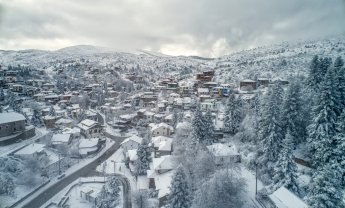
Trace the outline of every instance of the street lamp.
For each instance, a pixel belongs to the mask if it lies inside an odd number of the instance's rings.
[[[60,156],[61,158],[61,153],[58,154],[59,160],[59,168],[58,166],[59,170],[58,168],[59,176],[61,173],[61,166],[60,165],[61,161]]]
[[[113,162],[114,168],[114,174],[115,176],[116,168],[115,170],[116,165],[115,167],[116,163],[114,160],[113,160],[110,161]]]

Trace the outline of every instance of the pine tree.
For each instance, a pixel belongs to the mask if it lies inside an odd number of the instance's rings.
[[[192,140],[194,140],[194,143],[199,143],[199,142],[203,141],[205,134],[204,122],[202,113],[200,108],[200,104],[199,106],[198,104],[194,112],[192,123]]]
[[[185,172],[182,165],[179,165],[172,179],[172,183],[171,183],[169,199],[168,204],[169,204],[169,208],[190,208],[192,199],[189,186]]]
[[[341,100],[340,104],[342,105],[341,108],[345,108],[345,70],[343,58],[339,57],[335,60],[334,65],[335,71],[337,79],[337,85],[340,95],[340,100]]]
[[[237,132],[239,127],[241,123],[243,118],[241,110],[242,105],[240,99],[235,97],[236,96],[232,93],[229,97],[227,102],[227,106],[225,114],[224,125],[224,131],[229,133],[234,134]]]
[[[151,161],[151,150],[146,139],[144,139],[142,144],[140,144],[138,148],[137,153],[138,158],[136,162],[136,167],[135,174],[136,176],[141,175],[146,175],[148,169],[149,171],[150,167],[149,165]]]
[[[303,103],[301,93],[301,85],[296,81],[292,81],[289,86],[287,90],[283,105],[283,119],[282,119],[285,131],[289,131],[290,136],[293,138],[293,143],[296,144],[303,142],[306,134],[305,120],[303,116]]]
[[[211,111],[207,111],[205,115],[206,116],[203,116],[204,131],[205,133],[202,143],[206,145],[209,145],[215,142],[216,142],[214,135],[214,128],[213,119]]]
[[[50,106],[50,108],[48,114],[50,116],[54,116],[52,117],[56,116],[56,114],[55,110],[53,106]]]
[[[342,113],[338,118],[338,122],[336,123],[336,127],[337,133],[335,137],[336,144],[334,150],[335,155],[333,159],[333,160],[337,161],[337,162],[340,166],[338,167],[341,172],[345,172],[345,153],[344,155],[345,149],[345,110],[344,108]],[[345,181],[343,181],[344,184]],[[344,180],[345,180],[345,178],[343,179]]]
[[[96,207],[99,208],[113,208],[118,206],[119,202],[120,190],[119,186],[120,186],[118,179],[115,177],[110,177],[107,181],[105,185],[103,186],[101,191],[97,197],[96,202]]]
[[[173,115],[172,121],[172,125],[174,128],[175,129],[177,125],[178,121],[178,117],[179,117],[177,110],[174,110]]]
[[[293,160],[293,152],[292,154],[294,137],[292,135],[289,130],[288,130],[282,142],[283,142],[283,147],[280,153],[279,154],[277,162],[275,163],[273,181],[274,182],[273,186],[275,190],[283,185],[295,193],[299,193],[299,191],[297,179],[297,167]]]
[[[280,104],[282,103],[283,90],[278,81],[274,86],[269,88],[269,91],[266,96],[262,108],[261,117],[259,123],[259,139],[261,142],[261,146],[260,150],[262,151],[261,156],[261,163],[264,164],[268,161],[273,162],[277,160],[279,152],[281,148],[281,143],[284,137],[282,133],[283,132],[282,128]]]
[[[342,173],[335,167],[339,165],[333,165],[327,164],[319,169],[313,174],[311,182],[309,186],[309,196],[308,200],[311,208],[328,208],[332,207],[337,208],[345,207],[343,200],[343,190],[338,180],[342,178]]]
[[[314,118],[312,122],[308,127],[308,137],[307,139],[310,151],[311,156],[316,166],[326,163],[330,160],[334,152],[333,151],[335,142],[334,139],[336,132],[337,115],[340,115],[339,103],[340,99],[339,92],[337,92],[334,80],[335,77],[333,68],[330,68],[328,71],[322,84],[321,83],[320,91],[317,95],[316,100],[316,106],[314,106],[313,112]]]
[[[38,127],[42,126],[41,113],[38,109],[33,109],[33,114],[31,118],[31,124],[37,127]]]
[[[4,92],[2,86],[0,89],[0,101],[3,101],[5,98]]]

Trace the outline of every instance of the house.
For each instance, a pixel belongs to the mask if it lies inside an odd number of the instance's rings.
[[[174,172],[173,170],[176,166],[175,159],[174,157],[170,155],[166,155],[159,158],[153,158],[152,167],[152,169],[148,170],[147,173],[147,177],[149,180],[149,188],[157,189],[158,193],[159,207],[161,207],[165,205],[169,195],[170,191],[170,186],[171,182]]]
[[[19,150],[14,153],[14,156],[19,157],[23,159],[29,159],[27,158],[34,159],[35,159],[41,155],[44,154],[44,149],[45,145],[43,144],[36,143],[32,143]]]
[[[207,146],[208,151],[215,157],[215,161],[217,165],[221,165],[236,162],[240,162],[241,160],[240,154],[238,153],[237,148],[233,145],[228,144],[228,145],[220,143],[217,143]]]
[[[247,79],[240,81],[240,90],[244,90],[249,91],[257,89],[257,82],[253,80]]]
[[[45,95],[43,93],[40,93],[33,95],[34,99],[38,102],[43,102],[44,100]]]
[[[154,156],[156,157],[160,157],[166,155],[171,155],[171,154],[173,150],[172,145],[173,139],[169,137],[163,136],[152,137],[152,142],[154,149]]]
[[[269,199],[274,206],[274,207],[279,208],[308,208],[308,206],[305,202],[283,186],[282,186],[274,192],[268,196]]]
[[[218,103],[216,99],[205,99],[201,104],[200,102],[200,107],[202,111],[209,111],[207,110],[213,111],[217,111],[219,109],[220,105],[220,103]]]
[[[98,197],[101,191],[101,189],[96,187],[84,186],[80,192],[80,197],[84,199],[92,204],[96,204],[97,197]]]
[[[213,87],[217,87],[218,85],[218,83],[216,82],[206,82],[202,85],[206,88],[212,89]]]
[[[207,88],[198,88],[197,91],[199,97],[203,95],[210,95],[210,90]]]
[[[126,151],[133,149],[138,149],[139,146],[142,142],[143,140],[144,139],[138,136],[134,135],[124,140],[121,144],[121,146],[124,152],[128,152]]]
[[[155,124],[152,123],[148,125],[151,127],[151,132],[153,136],[161,136],[159,135],[166,136],[170,136],[173,132],[173,127],[167,124],[162,122],[163,123]]]
[[[53,146],[54,145],[67,145],[71,143],[72,139],[72,135],[70,134],[54,134],[51,140]]]
[[[0,113],[0,138],[3,137],[9,136],[15,134],[25,131],[25,121],[26,121],[25,117],[21,114],[13,112],[8,112],[10,113]]]
[[[258,86],[263,86],[268,87],[268,86],[270,83],[270,79],[266,78],[258,78],[257,81]]]
[[[43,121],[47,129],[48,128],[53,128],[55,127],[55,123],[58,118],[55,116],[51,116],[47,115],[43,117]]]
[[[103,126],[96,121],[88,119],[86,119],[82,121],[78,124],[78,126],[81,130],[81,133],[85,135],[87,137],[89,137],[96,134],[101,134],[103,132],[104,128],[104,126]]]
[[[101,140],[98,138],[88,138],[86,139],[80,139],[79,146],[79,154],[84,157],[85,156],[95,153],[100,149],[101,145]]]
[[[67,127],[71,128],[73,123],[73,121],[74,120],[65,118],[62,118],[58,119],[55,123],[55,124],[60,126],[61,127]]]

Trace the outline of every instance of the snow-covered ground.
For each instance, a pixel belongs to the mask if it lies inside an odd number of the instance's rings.
[[[247,195],[248,197],[246,198],[244,207],[249,207],[247,208],[256,207],[261,207],[258,203],[255,198],[256,192],[256,188],[255,190],[256,184],[256,179],[255,174],[254,174],[247,169],[242,165],[240,165],[240,173],[241,175],[245,180],[247,184],[246,191],[247,191]],[[257,189],[258,191],[264,187],[261,181],[259,180],[258,179],[257,185]]]
[[[93,190],[97,192],[101,190],[103,185],[104,185],[104,177],[88,177],[86,178],[80,178],[72,183],[57,194],[41,207],[44,208],[48,207],[50,208],[59,207],[54,204],[58,204],[64,196],[69,196],[69,200],[65,204],[73,208],[92,208],[93,204],[89,201],[87,200],[83,197],[81,197],[81,191],[89,190]],[[121,189],[120,193],[120,197],[119,206],[117,207],[122,207],[123,202],[123,193]]]
[[[103,173],[109,174],[113,174],[115,169],[115,173],[118,174],[124,175],[129,181],[131,186],[131,189],[132,191],[137,189],[137,183],[135,178],[131,173],[129,169],[125,166],[124,159],[123,150],[124,149],[120,148],[118,150],[103,163],[96,168],[96,171]],[[114,166],[115,164],[115,168]]]

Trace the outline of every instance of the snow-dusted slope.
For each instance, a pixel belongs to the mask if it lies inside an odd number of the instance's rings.
[[[216,69],[216,80],[225,82],[234,81],[234,82],[248,78],[253,79],[256,77],[289,78],[289,76],[301,75],[305,74],[308,69],[311,60],[314,55],[333,57],[333,59],[339,56],[345,57],[345,37],[341,37],[336,39],[291,43],[286,43],[243,51],[215,59],[210,59],[199,57],[173,56],[168,56],[163,54],[145,51],[127,52],[117,52],[113,49],[108,48],[84,45],[73,46],[54,51],[31,50],[13,51],[8,51],[0,50],[0,63],[3,65],[12,65],[23,64],[38,68],[61,67],[68,65],[86,65],[89,67],[101,68],[105,67],[110,69],[118,67],[130,69],[138,66],[143,70],[161,77],[167,75],[167,72],[188,74],[203,70]]]
[[[256,76],[261,77],[284,78],[288,79],[289,76],[302,75],[306,73],[313,56],[318,55],[322,57],[331,57],[334,59],[339,56],[345,57],[345,37],[319,41],[313,41],[293,43],[285,43],[268,47],[262,47],[250,50],[243,51],[219,58],[214,61],[206,63],[217,69],[216,73],[218,80],[229,81],[237,81],[241,79],[249,78],[253,79]]]

